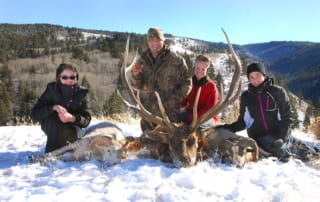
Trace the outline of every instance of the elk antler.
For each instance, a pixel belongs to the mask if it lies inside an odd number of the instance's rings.
[[[223,28],[222,30],[227,40],[228,44],[231,54],[231,58],[233,62],[235,65],[235,69],[227,96],[225,97],[223,101],[220,99],[217,105],[211,108],[198,119],[193,121],[191,125],[191,128],[195,130],[196,129],[203,123],[208,120],[214,115],[215,115],[219,113],[230,104],[234,102],[239,96],[241,92],[241,82],[240,78],[241,74],[241,63],[236,54],[233,48],[228,36],[226,32],[225,32]],[[238,83],[238,88],[236,92],[234,93],[235,88],[237,83]]]
[[[127,66],[129,50],[129,45],[130,37],[128,36],[127,40],[126,45],[123,64],[121,68],[121,74],[120,72],[121,80],[125,88],[128,92],[130,99],[133,104],[131,104],[123,98],[119,92],[120,91],[116,91],[125,105],[134,110],[138,112],[141,116],[143,118],[147,121],[149,121],[155,124],[160,125],[170,130],[172,126],[170,121],[165,111],[162,103],[160,97],[157,92],[155,92],[157,99],[159,107],[161,113],[163,118],[154,115],[146,109],[145,108],[142,104],[140,100],[140,93],[138,89],[137,91],[137,95],[135,95],[134,91],[129,82],[126,75],[126,69],[131,69],[133,65],[134,65],[136,61],[137,56],[136,54],[130,66],[126,67]]]

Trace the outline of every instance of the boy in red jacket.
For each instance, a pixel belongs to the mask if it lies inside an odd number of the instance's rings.
[[[190,124],[193,119],[193,107],[196,95],[200,86],[201,88],[201,93],[199,98],[197,110],[198,114],[198,118],[201,116],[213,106],[217,105],[218,99],[218,91],[215,83],[211,80],[207,74],[208,67],[209,69],[211,62],[209,57],[205,55],[197,55],[195,62],[194,74],[192,78],[192,88],[187,97],[183,99],[180,105],[180,109],[179,116],[180,120],[186,124]],[[213,118],[204,123],[199,127],[202,129],[207,128],[215,124],[213,123],[218,120],[218,116],[214,116]]]

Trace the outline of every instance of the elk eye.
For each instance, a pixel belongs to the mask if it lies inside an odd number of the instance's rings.
[[[194,145],[195,143],[195,139],[193,138],[189,138],[187,142],[187,146],[189,147]]]

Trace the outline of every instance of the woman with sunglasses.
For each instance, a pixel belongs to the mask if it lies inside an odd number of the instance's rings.
[[[45,149],[46,153],[50,152],[78,139],[82,135],[81,128],[87,127],[91,120],[91,112],[88,106],[87,98],[88,90],[87,88],[83,87],[78,84],[79,74],[75,67],[70,64],[60,64],[56,71],[56,81],[48,84],[45,90],[39,98],[32,111],[31,114],[32,119],[40,122],[41,128],[45,133],[47,137],[47,141]]]

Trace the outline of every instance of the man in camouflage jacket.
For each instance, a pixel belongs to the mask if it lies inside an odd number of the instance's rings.
[[[161,29],[153,28],[148,29],[148,49],[144,52],[142,54],[132,69],[132,86],[141,90],[141,101],[146,109],[155,115],[161,116],[155,95],[155,90],[159,93],[165,109],[171,121],[176,122],[178,121],[177,116],[180,106],[181,100],[186,97],[191,88],[191,78],[188,74],[188,68],[184,59],[180,56],[170,50],[166,44],[164,44],[164,37]],[[141,120],[141,127],[143,131],[148,128],[153,128],[152,124],[145,121],[146,120]]]

